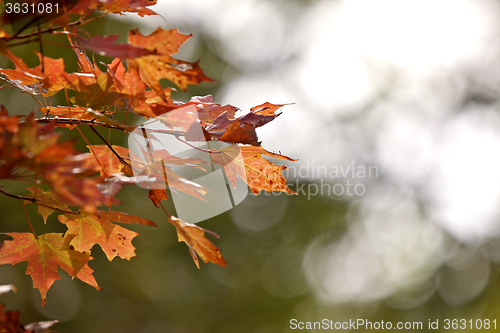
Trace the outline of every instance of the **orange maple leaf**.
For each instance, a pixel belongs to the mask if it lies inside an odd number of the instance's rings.
[[[100,172],[101,177],[109,177],[114,174],[122,172],[127,165],[123,164],[113,151],[106,145],[92,145],[87,147],[91,150],[88,158],[83,165],[84,167],[91,168],[101,171]],[[121,157],[128,160],[129,150],[126,148],[116,145],[112,145],[113,150]]]
[[[197,62],[193,63],[186,62],[172,58],[172,55],[178,52],[178,48],[192,35],[186,35],[179,33],[176,29],[166,30],[159,28],[148,36],[141,35],[137,28],[129,32],[129,43],[135,46],[143,48],[158,54],[129,59],[128,63],[137,69],[142,80],[154,91],[160,96],[163,96],[163,90],[159,82],[160,79],[165,78],[176,84],[181,90],[186,90],[188,84],[198,84],[204,81],[212,81],[210,78],[206,77]]]
[[[128,260],[135,256],[135,248],[130,241],[139,234],[127,229],[113,223],[111,221],[126,223],[134,223],[152,226],[156,226],[155,222],[139,217],[120,212],[102,211],[97,211],[98,215],[81,212],[78,214],[70,214],[68,213],[58,216],[60,222],[64,224],[68,227],[67,233],[75,235],[70,244],[77,251],[89,251],[96,243],[100,246],[106,255],[109,261],[112,261],[114,257],[118,256]]]
[[[198,268],[200,268],[197,254],[206,263],[210,262],[225,267],[227,264],[222,257],[220,249],[211,242],[205,237],[204,233],[207,232],[218,238],[219,236],[212,232],[197,226],[197,225],[187,223],[173,216],[171,216],[167,222],[171,223],[175,226],[177,233],[179,242],[185,242],[194,261]]]
[[[86,264],[93,259],[86,251],[80,252],[75,250],[70,244],[75,235],[68,235],[65,237],[60,233],[49,233],[36,237],[31,233],[5,233],[14,239],[11,241],[6,241],[0,249],[0,264],[10,264],[14,265],[24,261],[28,262],[27,274],[31,275],[34,288],[39,289],[42,297],[42,306],[45,304],[46,296],[48,290],[56,280],[60,279],[57,271],[60,267],[71,276],[77,278],[99,290],[100,288],[97,284],[92,274],[93,270]]]
[[[149,189],[148,196],[149,198],[157,208],[160,206],[160,203],[162,199],[168,200],[166,190],[162,189],[151,189],[150,191]]]
[[[235,188],[238,174],[245,181],[255,195],[262,190],[270,192],[278,191],[294,194],[297,192],[290,190],[286,183],[286,179],[282,175],[283,170],[287,169],[287,167],[274,164],[263,157],[262,155],[282,160],[296,161],[283,155],[272,153],[259,146],[238,146],[234,144],[229,146],[211,154],[214,162],[223,166],[225,173]]]
[[[56,59],[44,56],[35,51],[40,60],[40,65],[33,68],[29,68],[22,59],[17,57],[9,50],[5,50],[5,54],[14,64],[16,68],[14,69],[0,69],[0,73],[1,73],[7,76],[7,81],[24,91],[36,94],[42,94],[45,96],[52,96],[68,85],[69,76],[64,69],[64,62],[62,58]],[[44,69],[42,72],[42,56],[43,58]]]

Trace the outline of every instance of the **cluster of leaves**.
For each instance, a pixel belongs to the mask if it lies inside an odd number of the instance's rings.
[[[216,140],[228,143],[228,147],[210,152],[215,163],[222,165],[229,180],[234,186],[239,175],[255,194],[262,190],[291,192],[281,172],[287,167],[274,164],[264,157],[286,160],[292,159],[263,149],[254,129],[275,119],[282,105],[266,103],[253,108],[245,115],[237,117],[238,107],[216,104],[211,96],[195,97],[185,104],[171,99],[172,88],[161,88],[160,79],[167,79],[184,91],[189,84],[211,81],[197,63],[186,62],[172,57],[190,36],[171,30],[159,28],[146,37],[136,29],[129,32],[127,43],[115,44],[118,36],[88,36],[80,27],[109,13],[137,12],[140,16],[157,14],[148,8],[155,2],[136,0],[102,1],[98,0],[81,0],[69,12],[45,24],[39,24],[30,32],[9,33],[0,29],[0,54],[10,59],[15,68],[0,69],[0,79],[6,84],[0,88],[12,87],[32,96],[41,106],[26,116],[11,116],[2,104],[0,111],[0,179],[29,183],[24,196],[15,195],[0,187],[1,194],[19,199],[22,205],[35,204],[45,223],[52,213],[59,212],[58,221],[67,227],[66,233],[50,233],[38,235],[26,212],[30,233],[7,233],[12,239],[0,247],[0,264],[15,264],[26,261],[35,288],[39,289],[44,305],[47,292],[58,276],[58,268],[100,290],[88,264],[93,246],[97,243],[110,261],[117,256],[128,260],[135,255],[132,240],[137,233],[115,223],[134,223],[156,227],[154,222],[140,217],[108,209],[113,204],[118,204],[115,195],[124,185],[138,183],[137,173],[164,182],[171,190],[180,191],[201,199],[207,191],[198,184],[188,181],[164,165],[157,167],[158,160],[172,158],[167,151],[161,151],[147,163],[141,162],[127,148],[111,143],[111,131],[132,133],[136,118],[158,119],[172,111],[187,106],[194,106],[198,115],[196,121],[203,131],[203,140]],[[167,221],[175,226],[179,241],[185,242],[198,268],[198,255],[205,262],[226,266],[219,248],[205,237],[205,232],[213,233],[170,215],[160,201],[167,198],[166,190],[151,183],[148,195],[155,207],[162,207],[168,217]],[[63,59],[49,58],[42,53],[45,34],[65,34],[78,62],[79,72],[66,72]],[[40,43],[39,65],[31,68],[11,51],[13,45],[36,39]],[[78,131],[88,144],[88,153],[75,151],[73,141],[60,141],[60,126]],[[101,68],[87,56],[87,51],[111,57],[112,61]],[[91,143],[81,130],[86,125],[92,130],[98,143]],[[65,96],[66,105],[51,106],[54,95]],[[227,163],[237,151],[242,157],[237,166]],[[176,158],[173,164],[193,165],[190,159]],[[179,131],[185,135],[193,124],[188,122]],[[90,18],[93,11],[102,11],[102,15]],[[107,140],[98,130],[108,130]],[[8,18],[4,15],[0,19],[4,25]],[[125,117],[116,117],[125,112]]]

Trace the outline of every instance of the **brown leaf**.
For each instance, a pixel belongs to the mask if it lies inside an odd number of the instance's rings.
[[[20,322],[20,317],[21,311],[5,311],[5,305],[0,303],[0,332],[11,333],[26,332]]]
[[[151,189],[153,190],[149,190],[148,195],[149,198],[157,208],[160,206],[160,203],[162,199],[168,200],[167,194],[165,190],[163,189]]]

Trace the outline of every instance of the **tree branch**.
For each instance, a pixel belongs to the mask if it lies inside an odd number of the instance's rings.
[[[75,212],[62,209],[42,204],[38,202],[39,200],[35,198],[26,197],[12,194],[0,188],[0,193],[1,193],[7,196],[18,199],[23,200],[29,201],[40,206],[46,207],[55,210],[66,213],[74,214],[79,215],[80,213]]]

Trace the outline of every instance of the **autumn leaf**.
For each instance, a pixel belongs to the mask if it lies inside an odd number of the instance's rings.
[[[147,183],[147,187],[150,189],[164,189],[167,185],[171,191],[178,191],[183,192],[204,201],[207,201],[202,197],[208,192],[206,188],[177,174],[170,168],[165,166],[165,164],[160,161],[154,161],[148,164],[143,170],[138,173],[138,176],[145,176],[156,179],[156,181]]]
[[[63,203],[61,198],[53,191],[45,191],[38,187],[32,187],[26,188],[32,193],[32,197],[38,200],[34,203],[38,205],[38,211],[42,216],[46,224],[47,220],[47,217],[53,213],[55,209],[66,211],[70,211],[69,207],[64,203]],[[31,201],[26,201],[27,204]]]
[[[77,39],[80,45],[85,48],[101,55],[112,57],[116,57],[124,59],[129,59],[155,54],[155,52],[126,43],[118,44],[114,44],[120,35],[113,35],[105,36],[95,35],[88,39],[84,38],[80,36]]]
[[[168,200],[167,194],[165,190],[163,189],[151,189],[150,191],[149,189],[148,196],[149,198],[157,208],[160,206],[160,203],[162,199]]]
[[[92,74],[93,75],[88,77],[98,78],[96,77],[103,72],[96,66],[94,66],[88,57],[85,51],[79,46],[77,42],[71,39],[68,34],[68,40],[71,46],[77,57],[78,66],[80,67],[80,72],[88,74]]]
[[[190,167],[205,171],[207,170],[201,164],[205,164],[204,160],[191,158],[182,158],[171,155],[165,150],[160,149],[154,150],[151,154],[148,152],[142,152],[146,158],[142,159],[133,154],[130,154],[131,162],[134,172],[137,177],[146,177],[146,179],[156,179],[153,181],[141,186],[156,190],[160,190],[165,189],[167,185],[171,190],[183,192],[202,200],[206,201],[203,197],[207,192],[206,188],[175,173],[168,165],[176,165]]]
[[[79,0],[78,4],[68,13],[73,14],[77,14],[81,15],[88,12],[89,8],[95,8],[98,10],[108,13],[121,14],[127,12],[133,12],[137,14],[142,17],[146,15],[159,15],[148,7],[152,6],[156,4],[156,0],[117,0],[113,1],[91,0]]]
[[[210,262],[225,267],[227,264],[222,257],[220,249],[211,242],[205,237],[204,233],[207,232],[218,238],[218,235],[212,232],[192,224],[187,223],[173,216],[171,216],[167,222],[171,223],[175,226],[177,233],[179,242],[185,242],[194,261],[199,269],[199,263],[198,256],[206,263]]]
[[[114,257],[118,256],[128,260],[135,256],[135,248],[130,241],[139,234],[127,229],[113,223],[111,221],[126,223],[134,223],[152,226],[157,226],[154,222],[135,216],[119,212],[103,211],[99,211],[95,214],[91,214],[83,212],[79,214],[64,214],[58,216],[60,222],[64,224],[68,227],[67,233],[76,235],[71,242],[71,246],[77,251],[89,251],[96,243],[100,246],[106,255],[109,261],[112,261]]]
[[[225,148],[220,149],[220,152],[215,152],[211,154],[214,162],[222,166],[226,174],[235,188],[238,175],[243,179],[254,193],[256,194],[263,190],[270,192],[279,191],[293,194],[297,193],[287,188],[286,179],[282,176],[282,172],[288,167],[274,164],[263,157],[262,155],[282,160],[295,161],[295,160],[282,155],[269,152],[261,147],[249,146],[238,146],[233,144]]]
[[[29,171],[41,177],[44,183],[48,185],[61,199],[68,203],[82,207],[88,211],[95,211],[95,206],[112,204],[115,200],[106,197],[99,192],[97,186],[101,180],[97,178],[88,178],[94,172],[82,166],[87,158],[87,154],[81,154],[73,149],[73,141],[58,142],[59,136],[54,130],[54,122],[40,127],[34,119],[34,114],[30,114],[23,122],[19,124],[16,133],[6,132],[0,140],[0,144],[5,148],[0,151],[0,178],[8,178],[15,179],[21,177],[24,171]]]
[[[272,104],[268,102],[259,105],[252,108],[251,108],[250,112],[255,113],[253,114],[258,114],[266,116],[276,116],[275,112],[281,108],[282,107],[286,105],[287,104]]]
[[[122,163],[118,157],[116,156],[115,152],[123,159],[128,160],[129,153],[129,149],[116,145],[112,145],[111,147],[114,151],[114,152],[106,145],[92,145],[86,147],[89,148],[90,152],[88,159],[84,162],[83,166],[89,168],[95,169],[100,171],[101,177],[109,177],[114,174],[122,172],[126,165]]]
[[[190,103],[196,103],[196,105],[203,128],[208,136],[208,140],[212,139],[232,143],[251,144],[249,145],[260,146],[255,129],[268,123],[280,115],[280,113],[274,113],[285,104],[274,105],[276,104],[266,103],[252,108],[249,113],[236,118],[235,113],[240,110],[234,106],[228,105],[222,106],[213,102],[213,97],[209,95],[202,97],[196,97],[191,99]]]
[[[26,332],[20,322],[20,317],[21,311],[5,311],[5,305],[0,303],[0,332],[11,333],[22,332]]]
[[[209,124],[213,122],[217,117],[223,113],[226,113],[228,119],[234,119],[236,112],[240,109],[231,105],[225,105],[223,106],[214,102],[212,95],[207,95],[205,96],[197,96],[191,98],[190,102],[195,104],[198,110],[199,119],[204,123]]]
[[[116,91],[113,78],[111,74],[107,72],[98,74],[96,78],[85,76],[79,73],[73,73],[69,76],[73,79],[69,88],[75,91],[75,96],[70,99],[71,102],[87,108],[98,109],[105,106],[109,106],[113,105],[122,106],[123,103],[120,99],[120,95],[118,91]]]
[[[92,110],[88,108],[79,106],[63,106],[51,107],[47,106],[49,107],[44,107],[40,108],[40,111],[49,115],[58,117],[59,118],[66,118],[76,120],[91,120],[96,119],[96,113]]]
[[[40,65],[33,68],[29,68],[22,59],[14,55],[10,50],[6,50],[5,53],[15,65],[16,69],[0,69],[0,73],[4,75],[10,83],[24,91],[34,94],[42,94],[45,96],[52,96],[68,85],[69,78],[64,69],[64,62],[62,58],[54,59],[43,55],[43,61],[41,54],[35,51],[40,60]],[[44,68],[42,72],[42,60]]]
[[[98,9],[106,12],[119,14],[123,12],[133,12],[137,14],[142,17],[146,15],[159,15],[151,9],[145,7],[152,6],[156,4],[156,0],[116,0],[114,1],[99,1]]]
[[[115,196],[118,191],[125,185],[133,185],[153,183],[157,180],[154,178],[140,176],[138,177],[129,177],[122,173],[116,173],[105,179],[103,182],[97,185],[97,187],[101,193],[105,196],[110,198]]]
[[[14,239],[11,241],[5,241],[2,247],[0,247],[0,264],[10,264],[14,265],[24,261],[28,261],[28,268],[26,273],[32,276],[34,288],[39,289],[42,297],[42,306],[45,304],[46,296],[48,290],[56,280],[60,279],[57,270],[60,268],[67,272],[70,276],[75,277],[92,286],[99,290],[100,288],[97,284],[92,274],[93,270],[86,264],[93,259],[88,252],[80,252],[75,250],[70,244],[75,235],[68,235],[65,237],[59,233],[49,233],[36,237],[31,233],[5,233]]]
[[[188,84],[198,84],[204,81],[213,81],[205,76],[197,62],[193,63],[186,62],[170,57],[177,52],[179,48],[191,35],[180,34],[176,29],[166,30],[159,28],[148,36],[141,35],[137,28],[129,32],[129,41],[132,45],[146,49],[158,54],[140,57],[128,60],[129,64],[137,69],[142,80],[154,91],[161,97],[163,94],[163,90],[159,82],[160,79],[165,78],[176,84],[181,90],[186,90]]]
[[[226,142],[247,144],[254,145],[260,145],[260,142],[257,141],[257,135],[255,130],[255,126],[248,124],[243,123],[240,119],[237,119],[230,124],[230,125],[218,139],[218,140]],[[212,138],[216,138],[213,135]]]

